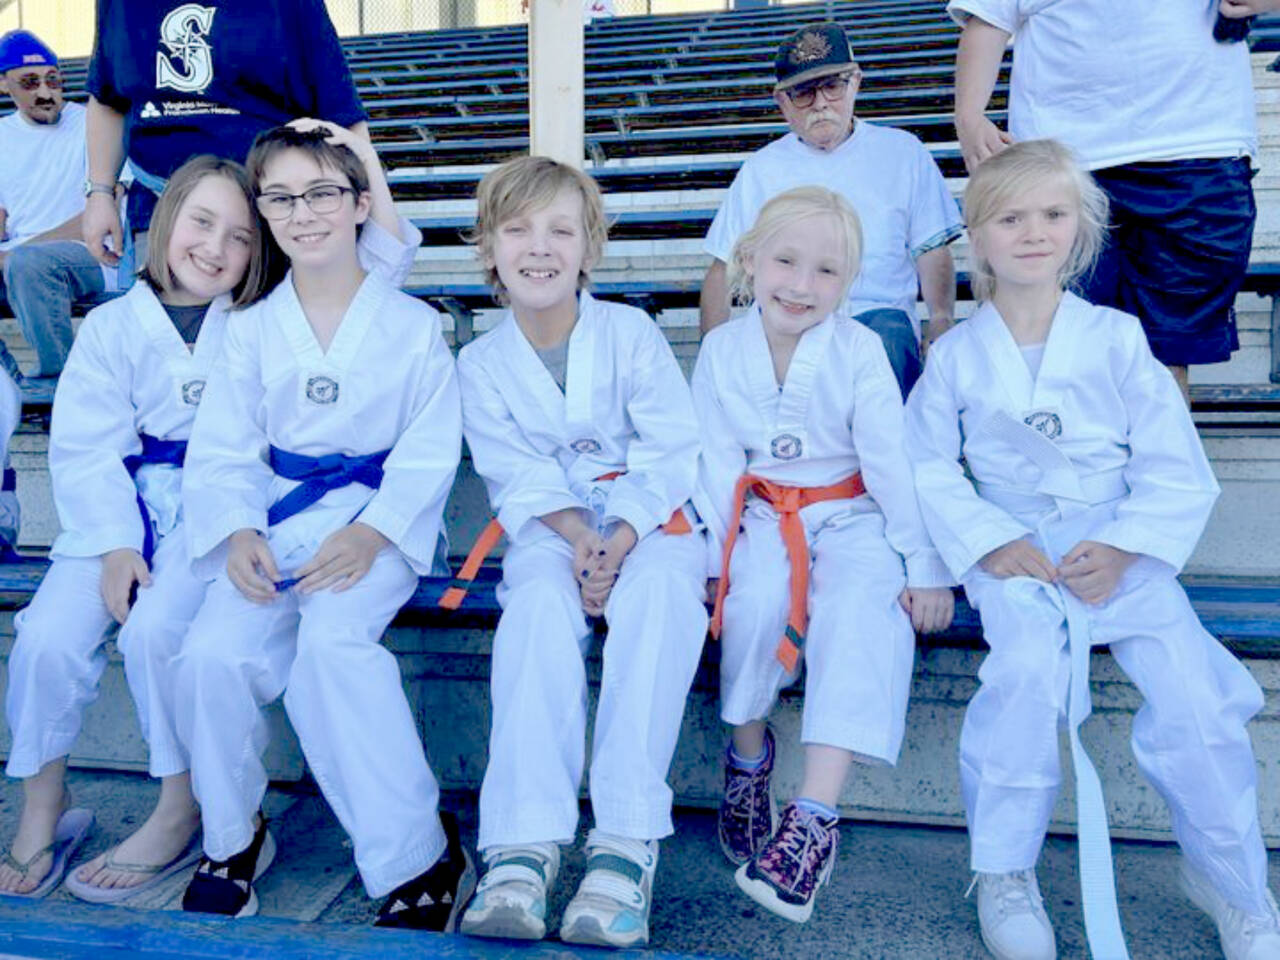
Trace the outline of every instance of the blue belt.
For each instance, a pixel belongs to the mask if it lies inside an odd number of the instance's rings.
[[[270,466],[276,474],[287,479],[302,481],[300,485],[291,491],[273,505],[268,512],[268,525],[273,526],[301,512],[321,499],[328,492],[357,482],[374,489],[380,488],[383,477],[382,466],[391,450],[360,456],[336,454],[313,457],[288,452],[271,445],[269,452]]]
[[[16,472],[12,467],[7,467],[3,469],[2,479],[0,482],[0,492],[11,492],[16,491]]]
[[[187,449],[187,440],[165,440],[144,433],[139,435],[142,445],[142,453],[125,457],[123,463],[131,478],[135,478],[140,468],[145,465],[155,464],[182,467]],[[137,501],[144,528],[144,536],[142,554],[149,566],[155,551],[155,537],[150,515],[140,492],[137,492]]]

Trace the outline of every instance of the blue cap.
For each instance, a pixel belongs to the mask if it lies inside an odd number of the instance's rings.
[[[22,30],[13,30],[0,37],[0,74],[13,69],[30,66],[58,66],[58,60],[54,52],[30,32]]]

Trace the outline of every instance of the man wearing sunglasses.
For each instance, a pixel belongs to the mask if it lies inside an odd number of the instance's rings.
[[[0,91],[11,96],[17,109],[0,119],[0,263],[4,266],[0,294],[6,298],[38,360],[37,375],[50,376],[60,373],[72,341],[71,317],[73,305],[94,303],[115,286],[115,270],[101,268],[81,240],[81,219],[85,204],[85,107],[65,102],[57,56],[32,33],[16,30],[0,36]]]
[[[854,106],[861,76],[843,28],[835,22],[807,24],[781,42],[776,59],[774,98],[791,132],[754,153],[743,163],[708,233],[704,248],[713,258],[701,290],[701,323],[704,333],[729,317],[725,269],[737,238],[751,227],[761,207],[773,196],[792,188],[816,183],[846,195],[860,216],[864,237],[862,268],[842,307],[881,336],[905,397],[921,370],[916,294],[922,293],[929,313],[924,335],[931,340],[951,326],[955,294],[954,265],[947,244],[963,231],[959,210],[928,150],[911,133],[854,118]]]

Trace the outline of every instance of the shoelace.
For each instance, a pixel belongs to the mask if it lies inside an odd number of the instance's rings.
[[[1242,929],[1245,935],[1251,939],[1260,935],[1275,934],[1280,933],[1280,916],[1277,912],[1275,905],[1271,902],[1269,912],[1264,916],[1244,915]]]
[[[740,811],[745,812],[750,809],[750,802],[755,784],[755,776],[743,775],[734,778],[726,788],[725,797],[725,803],[733,809],[736,815]]]
[[[811,852],[827,839],[828,830],[815,816],[798,811],[781,829],[773,846],[798,864],[805,864]]]
[[[1001,916],[1014,912],[1035,912],[1040,906],[1040,898],[1035,894],[1031,879],[1030,871],[1020,871],[1004,874],[988,874],[985,884]],[[967,897],[983,875],[976,873],[965,896]]]

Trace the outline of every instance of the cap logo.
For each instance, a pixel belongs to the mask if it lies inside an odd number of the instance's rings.
[[[45,57],[39,53],[31,53],[23,55],[23,64],[44,64],[46,61]]]
[[[829,40],[821,33],[814,31],[805,31],[797,40],[790,54],[790,59],[793,63],[800,64],[826,60],[831,54],[832,50]]]

